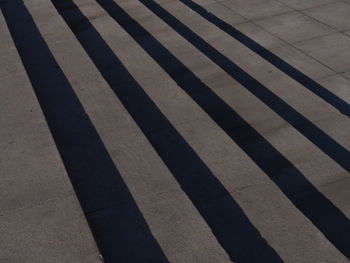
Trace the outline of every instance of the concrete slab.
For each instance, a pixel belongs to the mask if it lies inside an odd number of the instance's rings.
[[[55,199],[47,200],[41,203],[29,206],[0,215],[1,222],[0,227],[1,236],[0,241],[1,250],[0,255],[0,261],[15,263],[26,262],[31,263],[44,262],[91,263],[96,263],[101,262],[96,247],[85,222],[79,205],[74,194],[70,195],[62,196]]]
[[[279,2],[281,2],[290,7],[296,10],[301,10],[315,7],[324,5],[329,3],[333,3],[337,1],[333,0],[279,0]]]
[[[273,49],[271,51],[292,66],[305,74],[313,79],[317,79],[335,74],[336,72],[309,56],[289,44],[288,46],[285,46]]]
[[[219,2],[229,8],[233,10],[242,16],[250,20],[253,20],[262,18],[275,15],[292,11],[292,9],[285,5],[276,1],[272,0],[268,0],[263,2],[258,0],[243,0],[233,1],[228,0],[224,1]]]
[[[272,49],[288,45],[286,43],[277,37],[273,35],[259,26],[252,22],[246,22],[248,23],[243,23],[235,26],[236,29],[243,33],[257,42],[265,48],[269,50]]]
[[[341,2],[332,3],[303,11],[307,15],[337,30],[341,31],[350,30],[349,12],[350,14],[350,2],[349,4]]]
[[[286,13],[287,14],[278,15],[260,20],[256,20],[255,23],[256,23],[274,35],[290,43],[292,43],[308,39],[333,33],[336,33],[331,28],[312,19],[300,13],[296,12]]]
[[[246,19],[239,15],[233,10],[229,9],[222,4],[218,1],[216,2],[202,5],[210,12],[213,13],[221,19],[226,22],[232,25],[236,25],[241,23],[246,22]]]
[[[308,40],[299,42],[294,44],[298,49],[314,58],[319,61],[323,64],[328,66],[338,73],[344,72],[350,69],[350,63],[349,65],[350,58],[350,37],[344,35],[340,33],[324,36]]]
[[[319,79],[318,80],[319,83],[328,89],[348,103],[350,103],[350,82],[349,78],[350,76],[349,72],[347,73],[342,74],[344,75],[334,75],[326,77]]]
[[[348,79],[350,79],[350,71],[343,73],[342,75]]]

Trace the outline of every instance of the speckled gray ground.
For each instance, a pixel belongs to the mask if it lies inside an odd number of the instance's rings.
[[[0,263],[41,263],[100,262],[99,253],[103,254],[107,263],[217,263],[231,262],[346,263],[350,257],[350,106],[350,1],[344,0],[72,0],[1,0],[0,20]],[[19,30],[38,32],[31,39]],[[80,139],[75,144],[70,135]],[[27,61],[38,54],[38,60]],[[52,94],[61,89],[56,99]],[[31,44],[33,53],[27,54]]]

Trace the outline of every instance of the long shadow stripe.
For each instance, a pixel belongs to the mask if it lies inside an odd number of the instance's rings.
[[[350,222],[348,218],[312,185],[296,167],[291,163],[279,152],[262,136],[198,78],[179,60],[172,54],[156,39],[112,0],[96,0],[120,26],[127,31],[132,38],[147,52],[178,85],[224,130],[271,179],[303,214],[310,219],[317,228],[345,255],[350,258]]]
[[[248,262],[283,262],[274,250],[270,247],[247,217],[244,212],[234,200],[229,193],[167,119],[128,71],[89,21],[71,0],[52,0],[54,5],[103,76],[145,135],[174,176],[199,212],[210,227],[214,235],[230,257],[235,263]]]
[[[259,99],[302,134],[347,171],[350,172],[350,154],[348,150],[337,142],[280,98],[275,94],[233,62],[222,54],[216,49],[207,43],[206,41],[196,34],[153,0],[138,0],[142,3],[151,11],[160,18],[201,52],[212,61]]]
[[[191,0],[178,0],[180,1],[202,17],[216,26],[254,52],[293,79],[311,91],[345,115],[350,117],[350,105],[345,101],[340,98],[302,72],[295,68],[279,57],[243,33],[205,9],[205,8]]]
[[[111,263],[122,262],[138,263],[143,262],[154,262],[169,263],[154,237],[125,184],[79,100],[46,44],[29,12],[21,0],[0,1],[0,6],[13,39],[15,43],[23,64],[36,94],[57,147],[89,223],[98,245],[106,261]]]

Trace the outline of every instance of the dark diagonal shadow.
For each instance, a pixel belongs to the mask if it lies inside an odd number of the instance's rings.
[[[350,173],[350,152],[297,111],[262,84],[221,53],[216,49],[210,45],[198,35],[191,30],[153,0],[138,0],[142,3],[151,11],[160,18],[179,34],[228,74],[264,103],[277,114],[312,142],[320,149],[331,158]]]
[[[179,60],[171,53],[156,39],[112,0],[96,0],[106,11],[163,69],[219,126],[224,130],[271,179],[304,215],[309,218],[318,229],[341,251],[348,257],[350,257],[350,222],[347,217],[324,196],[307,180],[302,173],[279,152],[262,136],[198,78]]]
[[[181,136],[148,96],[143,89],[130,74],[118,58],[89,21],[71,0],[52,0],[54,5],[103,76],[145,135],[174,176],[199,212],[210,227],[214,235],[233,261],[237,263],[258,262],[283,262],[274,250],[270,247],[221,183],[216,178],[194,151]]]
[[[180,1],[202,17],[216,26],[225,32],[248,48],[296,81],[331,105],[346,116],[350,117],[350,105],[346,102],[312,79],[270,51],[229,24],[219,18],[212,13],[207,11],[205,8],[191,0],[178,0]]]
[[[29,12],[21,0],[0,1],[1,9],[28,76],[31,82],[67,171],[69,175],[98,245],[106,261],[110,263],[123,262],[133,263],[148,262],[154,262],[169,263],[152,234],[148,226],[110,157],[105,147],[79,100],[46,44]]]

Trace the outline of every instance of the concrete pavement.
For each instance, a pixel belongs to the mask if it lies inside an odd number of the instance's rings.
[[[6,27],[5,19],[1,15],[0,20],[1,56],[1,108],[0,119],[1,127],[0,192],[0,262],[100,262],[98,251],[67,174],[51,136],[43,114],[26,73],[22,65],[15,46]]]
[[[99,253],[103,255],[106,262],[156,262],[197,263],[214,262],[350,262],[350,196],[349,191],[350,149],[350,56],[350,2],[345,0],[304,1],[262,0],[29,0],[2,0],[0,4],[2,13],[0,22],[1,134],[3,138],[1,152],[0,262],[100,262]]]

